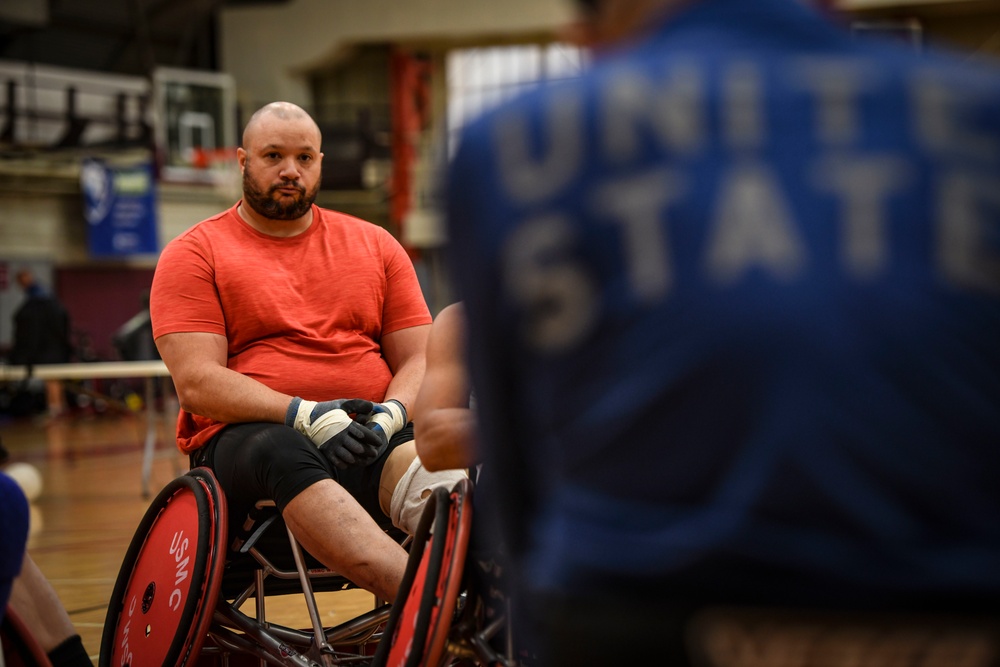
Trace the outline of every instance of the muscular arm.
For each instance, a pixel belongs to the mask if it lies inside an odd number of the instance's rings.
[[[384,400],[395,399],[401,402],[406,410],[409,418],[413,420],[415,416],[415,397],[424,376],[427,338],[431,325],[421,325],[403,329],[384,335],[381,340],[382,353],[394,376],[387,388]]]
[[[471,467],[477,463],[474,442],[476,423],[474,413],[469,407],[470,385],[464,359],[464,314],[459,303],[442,309],[435,321],[428,340],[425,377],[415,402],[415,411],[419,412],[420,418],[415,424],[415,438],[418,454],[428,471]]]
[[[157,348],[173,379],[181,407],[186,411],[223,422],[234,423],[257,421],[283,423],[291,396],[277,392],[250,378],[227,368],[227,342],[224,336],[208,333],[173,333],[156,338]]]

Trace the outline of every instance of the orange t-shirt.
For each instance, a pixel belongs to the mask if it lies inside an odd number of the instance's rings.
[[[382,402],[392,374],[382,356],[379,340],[387,333],[432,322],[411,262],[399,243],[383,228],[350,216],[313,206],[313,223],[304,233],[288,238],[271,237],[255,230],[238,217],[237,205],[190,228],[167,245],[158,262],[152,286],[150,302],[154,338],[170,333],[205,332],[226,336],[228,343],[228,368],[252,378],[277,391],[317,401],[352,397]],[[178,420],[177,437],[181,451],[190,452],[205,444],[224,424],[182,410]]]

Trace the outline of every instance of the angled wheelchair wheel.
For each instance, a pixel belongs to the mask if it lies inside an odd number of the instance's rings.
[[[148,665],[179,666],[194,663],[207,633],[217,601],[225,558],[225,543],[227,531],[225,498],[213,474],[206,468],[197,468],[169,482],[153,501],[140,523],[126,553],[111,598],[104,626],[99,661],[100,667],[140,667]]]
[[[12,608],[8,606],[5,612],[3,620],[0,625],[0,665],[7,667],[52,667],[50,660],[27,626]]]
[[[435,490],[421,518],[409,556],[406,572],[373,662],[378,667],[402,667],[431,666],[441,664],[460,592],[471,527],[471,482],[464,478],[449,493],[440,487]]]

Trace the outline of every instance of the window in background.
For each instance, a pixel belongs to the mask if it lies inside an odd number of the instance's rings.
[[[457,146],[458,131],[474,118],[504,101],[543,82],[576,77],[587,64],[587,53],[576,47],[559,42],[547,45],[514,45],[454,50],[449,53],[446,61],[448,106],[447,118],[449,153]]]

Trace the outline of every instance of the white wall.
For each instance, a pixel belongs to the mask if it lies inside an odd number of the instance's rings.
[[[87,226],[83,213],[82,199],[74,183],[63,179],[60,187],[52,188],[50,192],[35,191],[28,193],[0,191],[0,260],[50,262],[56,265],[85,265],[91,261],[88,248]],[[158,190],[158,231],[160,247],[196,223],[234,205],[240,194],[218,188],[161,184]],[[156,257],[143,255],[130,258],[126,263],[135,266],[155,266]]]
[[[245,108],[252,109],[263,103],[279,99],[306,105],[311,102],[305,74],[326,62],[332,61],[339,49],[354,43],[386,41],[407,42],[444,38],[449,40],[485,36],[506,36],[555,31],[572,17],[572,6],[569,0],[363,0],[332,2],[328,0],[294,0],[277,6],[233,8],[223,9],[220,20],[220,50],[223,70],[235,76],[239,101]]]

